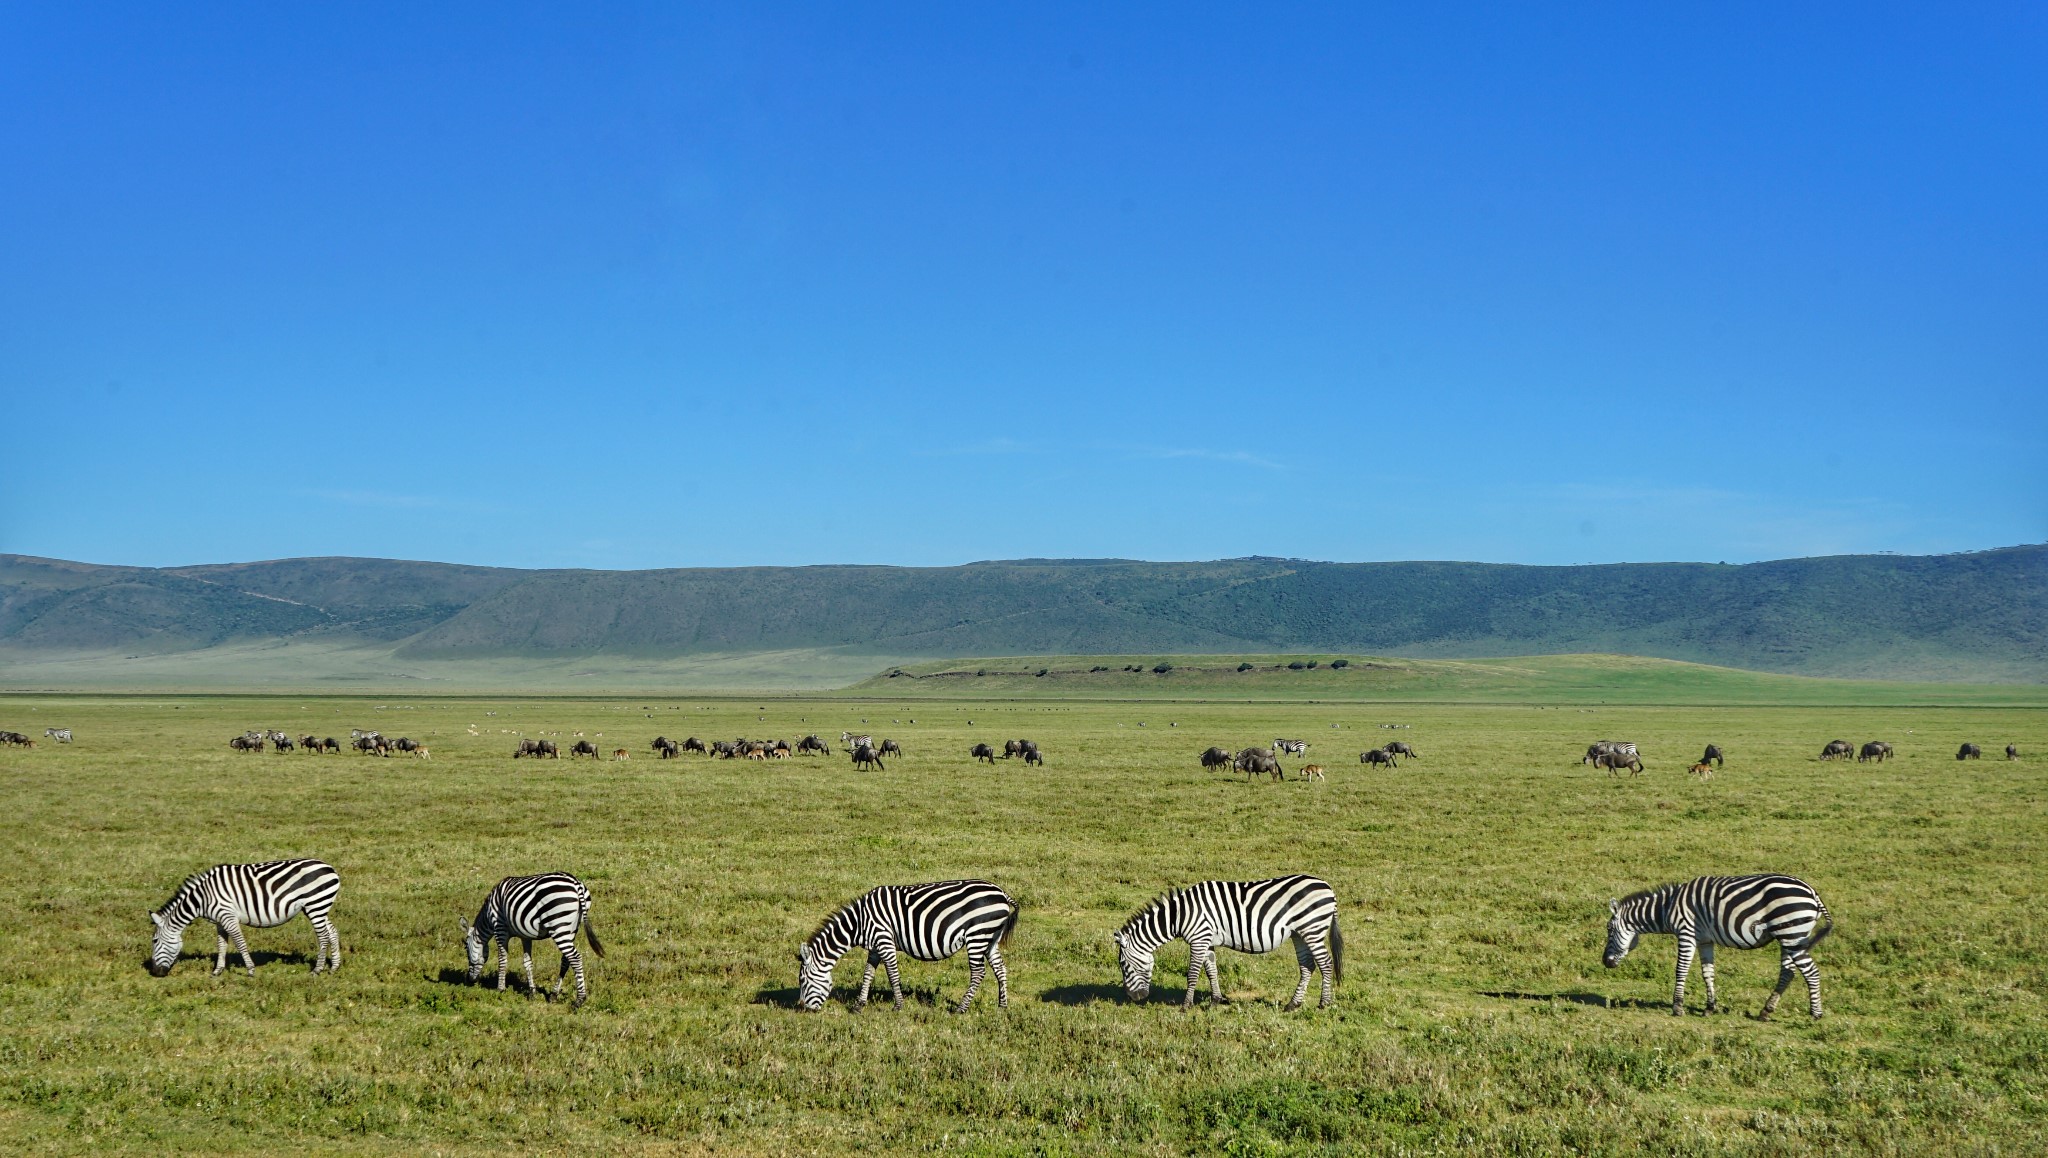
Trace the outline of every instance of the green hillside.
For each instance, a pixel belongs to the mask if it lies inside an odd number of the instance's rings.
[[[1333,563],[1265,558],[1194,562],[1016,560],[940,568],[839,566],[632,571],[522,570],[334,557],[151,570],[0,555],[0,677],[13,686],[58,667],[84,683],[106,682],[154,656],[153,671],[222,669],[260,652],[264,666],[289,668],[303,656],[309,681],[334,677],[336,657],[389,672],[533,665],[589,671],[761,654],[827,656],[836,675],[909,659],[989,655],[1324,653],[1436,658],[1585,653],[1628,654],[1787,674],[1900,680],[2048,683],[2048,546],[2030,546],[1947,556],[1847,556],[1733,565],[1679,563],[1541,567],[1462,563]]]
[[[1267,655],[998,657],[899,665],[847,689],[848,694],[980,701],[1035,698],[1165,700],[1224,702],[1311,702],[1378,701],[1686,705],[2048,705],[2048,685],[1913,683],[1788,676],[1651,658],[1610,655],[1562,655],[1460,660],[1328,655]]]

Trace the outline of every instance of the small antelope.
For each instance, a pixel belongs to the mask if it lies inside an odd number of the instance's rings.
[[[415,748],[412,754],[416,759],[431,759],[429,747],[423,745]]]
[[[630,758],[627,749],[619,748],[614,750],[612,757],[615,761],[622,760],[626,760]]]
[[[1703,779],[1711,779],[1714,773],[1712,765],[1703,761],[1690,766],[1689,772],[1699,776]]]
[[[1326,776],[1323,766],[1316,764],[1307,764],[1301,770],[1301,776],[1303,780],[1314,779],[1325,780]]]

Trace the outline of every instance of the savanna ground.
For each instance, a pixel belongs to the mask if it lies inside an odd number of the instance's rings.
[[[10,899],[0,947],[0,1145],[11,1150],[782,1152],[1807,1152],[2038,1152],[2048,1141],[2048,934],[2041,838],[2048,833],[2048,710],[2020,707],[1738,707],[763,699],[396,699],[0,697],[0,728],[73,727],[77,744],[0,752],[0,891]],[[1296,976],[1292,953],[1220,958],[1229,1006],[1179,1012],[1185,952],[1164,951],[1151,1003],[1122,998],[1109,937],[1129,913],[1165,886],[1290,871],[1322,874],[1337,888],[1348,955],[1335,1009],[1279,1012]],[[1616,971],[1599,966],[1607,897],[1673,878],[1764,869],[1815,883],[1838,924],[1818,951],[1829,1017],[1812,1024],[1796,989],[1770,1024],[1751,1020],[1777,973],[1774,952],[1722,954],[1723,1015],[1669,1015],[1672,939],[1651,937]],[[1006,1012],[989,985],[965,1017],[943,1010],[966,984],[965,962],[906,963],[907,1009],[847,1010],[859,957],[842,962],[834,1002],[816,1016],[792,1011],[795,947],[828,911],[873,884],[962,877],[994,879],[1022,903]],[[146,976],[147,912],[203,866],[311,854],[340,867],[343,969],[312,978],[306,923],[251,933],[258,972],[210,977],[211,926],[195,925],[169,979]],[[457,927],[504,874],[570,869],[590,883],[607,958],[591,963],[592,1001],[582,1010],[464,983]],[[652,736],[837,736],[862,725],[908,748],[885,772],[854,773],[841,756],[766,764],[650,757]],[[432,760],[229,752],[226,739],[255,726],[346,737],[352,725],[425,740]],[[1255,783],[1198,769],[1197,752],[1304,735],[1328,782]],[[630,761],[512,761],[513,733],[585,733]],[[1650,765],[1642,779],[1611,779],[1575,763],[1587,741],[1635,739]],[[1892,740],[1902,757],[1886,765],[1819,764],[1814,755],[1834,738]],[[969,744],[1035,738],[1049,766],[974,766]],[[1392,772],[1361,769],[1359,750],[1406,738],[1425,756]],[[1683,770],[1708,740],[1729,750],[1727,768],[1703,783]],[[1963,739],[1985,745],[1983,762],[1952,759]],[[556,953],[543,943],[536,964],[552,985]]]

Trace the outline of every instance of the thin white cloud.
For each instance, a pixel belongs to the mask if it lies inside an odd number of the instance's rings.
[[[1253,466],[1270,470],[1286,470],[1283,464],[1245,451],[1198,448],[1152,448],[1134,451],[1138,456],[1157,459],[1197,459]]]

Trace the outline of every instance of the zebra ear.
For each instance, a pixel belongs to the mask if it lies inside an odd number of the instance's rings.
[[[163,923],[163,919],[161,915],[154,911],[150,911],[148,915],[153,924],[160,927]]]
[[[1617,899],[1610,899],[1610,913],[1614,914],[1618,914],[1619,903]]]

